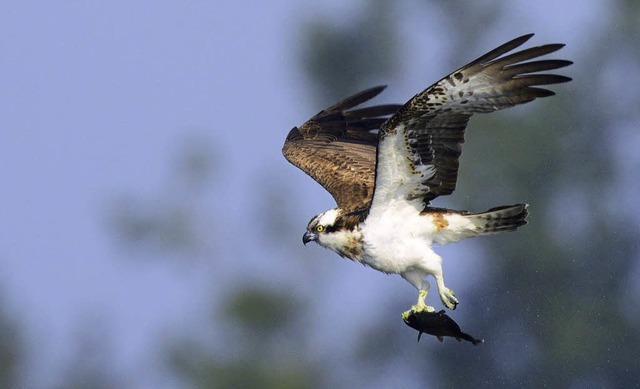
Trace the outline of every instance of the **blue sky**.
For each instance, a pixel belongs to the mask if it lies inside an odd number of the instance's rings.
[[[173,326],[195,326],[211,289],[202,273],[169,264],[129,260],[144,254],[128,252],[117,245],[108,228],[108,213],[113,200],[125,192],[144,197],[171,190],[170,160],[186,137],[196,134],[222,156],[224,187],[212,191],[220,220],[234,220],[236,230],[252,223],[244,208],[252,204],[256,177],[266,171],[274,171],[296,189],[296,195],[314,197],[314,204],[298,202],[300,231],[313,213],[332,207],[331,198],[316,184],[283,161],[279,149],[288,130],[318,111],[297,55],[305,22],[313,19],[345,24],[358,10],[337,1],[327,3],[274,1],[266,9],[263,2],[142,2],[34,2],[4,1],[0,6],[0,177],[4,184],[0,194],[0,289],[9,313],[18,317],[32,351],[33,365],[43,372],[34,382],[54,377],[75,348],[72,339],[89,322],[113,338],[112,352],[125,371],[132,364],[142,371],[154,369],[143,357],[155,336]],[[552,13],[558,2],[542,1],[534,4],[522,1],[508,4],[517,23],[490,27],[481,47],[466,56],[469,60],[509,39],[527,32],[538,32],[532,43],[568,42],[562,57],[574,59],[588,46],[588,35],[597,33],[604,8],[597,9],[580,2],[564,2],[571,12]],[[415,63],[402,64],[405,76],[390,87],[387,101],[406,99],[458,64],[444,62],[425,70],[421,50],[446,50],[446,36],[430,34],[418,18],[414,2],[404,2],[397,13],[406,13],[406,48],[415,52]],[[334,283],[363,271],[332,261],[327,265],[336,267]],[[228,230],[223,238],[233,244],[240,244],[237,231]],[[226,269],[230,277],[240,277],[241,270]],[[362,282],[372,284],[375,276],[363,276]],[[436,10],[430,22],[438,23]],[[399,280],[385,282],[399,287]],[[354,272],[341,277],[339,271]],[[351,300],[361,297],[356,290]]]

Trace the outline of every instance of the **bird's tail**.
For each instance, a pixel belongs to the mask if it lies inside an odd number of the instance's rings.
[[[476,234],[481,235],[492,234],[507,231],[514,231],[519,227],[527,223],[526,219],[528,215],[527,204],[517,204],[515,205],[501,206],[490,209],[484,212],[465,215],[465,217],[477,227]]]

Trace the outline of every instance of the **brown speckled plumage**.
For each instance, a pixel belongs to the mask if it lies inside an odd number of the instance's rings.
[[[563,44],[550,44],[531,48],[503,56],[528,40],[534,34],[527,34],[504,44],[450,74],[412,98],[404,105],[383,105],[351,110],[350,109],[378,95],[386,87],[380,86],[368,89],[344,100],[322,111],[301,126],[293,128],[288,134],[282,151],[287,160],[304,171],[331,193],[338,205],[345,213],[368,208],[374,193],[376,161],[376,149],[379,137],[373,130],[379,129],[380,137],[394,135],[401,127],[405,134],[404,155],[412,166],[412,173],[419,176],[421,183],[408,197],[423,198],[426,206],[436,197],[451,194],[455,188],[466,125],[473,114],[498,110],[555,94],[551,91],[536,86],[570,81],[568,77],[550,74],[530,74],[568,66],[572,62],[564,60],[540,60],[521,63],[559,50]],[[433,166],[434,175],[425,175],[417,166]],[[388,164],[394,161],[381,161]]]
[[[366,90],[348,98],[322,111],[299,127],[295,127],[289,132],[282,150],[286,159],[309,175],[331,193],[340,208],[348,212],[368,207],[373,194],[375,171],[375,158],[378,134],[370,132],[379,128],[391,115],[399,109],[401,105],[382,105],[348,111],[351,108],[373,98],[383,90],[386,86],[379,86]]]
[[[554,92],[534,86],[560,83],[570,81],[570,77],[548,74],[528,74],[568,66],[573,62],[562,60],[544,60],[518,63],[558,51],[564,44],[550,44],[531,48],[498,58],[526,42],[533,34],[528,34],[506,43],[453,72],[411,99],[382,126],[381,137],[395,134],[399,125],[406,125],[406,142],[415,160],[422,165],[435,165],[435,174],[423,181],[424,186],[414,196],[423,197],[426,205],[436,197],[450,194],[455,190],[459,163],[466,126],[471,116],[476,113],[486,113],[525,103],[540,97],[552,96]],[[473,79],[480,74],[483,78]]]
[[[528,212],[526,203],[496,207],[481,213],[435,208],[429,204],[435,197],[451,194],[455,189],[466,126],[472,115],[499,110],[555,94],[539,86],[570,81],[568,77],[540,72],[562,68],[572,63],[565,60],[541,60],[536,58],[555,52],[565,45],[551,44],[511,52],[528,40],[533,33],[509,41],[450,74],[415,96],[403,105],[384,105],[358,109],[353,108],[379,94],[385,87],[381,86],[365,90],[322,111],[301,126],[293,128],[288,135],[282,150],[286,159],[312,177],[332,194],[339,207],[318,214],[311,219],[302,238],[304,245],[312,241],[341,255],[385,273],[399,274],[418,289],[418,300],[410,312],[433,312],[424,303],[430,286],[425,277],[432,276],[435,280],[440,300],[448,309],[455,309],[459,302],[454,293],[445,283],[441,257],[432,249],[433,243],[446,244],[478,236],[515,230],[526,223]],[[427,332],[430,320],[415,325],[418,330],[440,336],[459,336],[461,331],[437,332],[455,327],[436,324],[438,331]],[[469,337],[473,343],[479,340]]]

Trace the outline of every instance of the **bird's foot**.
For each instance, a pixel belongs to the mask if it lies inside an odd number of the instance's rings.
[[[418,302],[412,306],[409,310],[403,312],[402,317],[405,321],[411,316],[424,311],[431,313],[436,311],[432,306],[427,306],[425,302],[428,291],[423,289],[419,291]]]
[[[459,302],[455,296],[454,292],[450,289],[445,287],[445,288],[440,289],[440,297],[444,305],[448,308],[454,311],[456,307]]]
[[[422,312],[426,312],[431,313],[435,312],[435,311],[434,307],[426,305],[427,304],[415,304],[408,310],[403,312],[402,315],[403,320],[407,321],[410,317],[414,316]]]

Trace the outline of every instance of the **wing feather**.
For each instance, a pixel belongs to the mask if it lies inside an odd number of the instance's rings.
[[[375,159],[378,136],[377,131],[388,118],[392,114],[399,109],[401,105],[384,105],[348,110],[378,95],[386,86],[378,86],[361,92],[337,103],[319,113],[299,127],[295,127],[289,132],[282,150],[286,159],[309,175],[331,193],[339,207],[347,212],[368,207],[372,199],[375,176]]]
[[[455,189],[460,156],[466,127],[472,114],[491,112],[527,102],[541,97],[552,96],[554,92],[536,86],[554,84],[570,81],[569,77],[538,72],[560,68],[570,65],[572,61],[560,60],[540,60],[521,63],[562,49],[563,44],[551,44],[530,48],[507,55],[511,51],[525,43],[534,34],[528,34],[505,43],[445,77],[411,99],[382,126],[377,153],[377,165],[374,197],[372,207],[382,206],[396,199],[415,201],[416,207],[428,205],[430,201],[439,196],[451,194]]]

